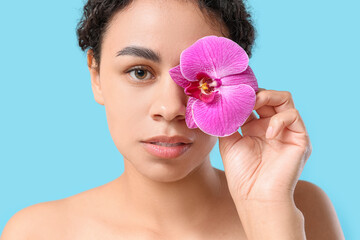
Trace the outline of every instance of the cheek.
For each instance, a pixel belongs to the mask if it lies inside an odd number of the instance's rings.
[[[147,96],[144,89],[140,87],[129,86],[128,84],[120,81],[112,80],[114,81],[108,81],[108,83],[103,90],[105,98],[104,99],[107,119],[110,133],[115,143],[118,147],[126,142],[130,144],[138,139],[141,135],[141,129],[144,128],[144,122],[148,114],[148,104],[150,100]]]
[[[201,151],[203,155],[204,153],[205,155],[209,154],[215,145],[217,141],[218,138],[213,136],[210,136],[206,134],[199,129],[196,129],[197,133],[196,132],[197,137],[196,138],[198,143],[199,143],[201,150],[198,151]]]

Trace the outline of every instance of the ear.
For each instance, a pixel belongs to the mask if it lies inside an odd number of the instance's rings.
[[[87,52],[87,63],[90,74],[92,90],[94,95],[95,101],[101,105],[104,105],[104,101],[101,88],[100,75],[99,71],[98,64],[95,59],[93,55],[93,50],[91,49],[90,48]]]

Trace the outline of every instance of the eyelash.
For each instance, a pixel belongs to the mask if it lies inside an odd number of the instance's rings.
[[[152,74],[149,70],[142,66],[139,66],[135,67],[127,71],[126,73],[130,73],[138,70],[143,70],[141,71],[147,72],[147,73],[152,75]],[[146,78],[144,79],[139,79],[135,77],[135,78],[132,77],[132,79],[136,79],[141,82],[147,81],[150,79],[146,80]]]

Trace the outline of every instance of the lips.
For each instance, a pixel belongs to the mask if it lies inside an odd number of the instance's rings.
[[[160,135],[162,136],[157,136],[141,141],[143,146],[146,150],[149,153],[157,158],[168,159],[175,159],[179,157],[190,149],[192,145],[193,141],[189,138],[182,136],[178,135],[172,136]]]
[[[178,146],[185,145],[185,143],[173,143],[157,142],[150,142],[151,144],[160,145],[158,146],[173,147]]]
[[[174,146],[163,146],[155,144],[143,142],[142,144],[146,151],[156,158],[167,159],[176,159],[182,155],[190,149],[192,145],[191,143],[186,143],[188,144],[181,143],[180,145]]]
[[[172,136],[160,135],[162,136],[158,136],[152,137],[141,142],[156,144],[156,145],[167,146],[177,146],[174,144],[180,145],[187,144],[191,144],[193,141],[187,137],[178,135]]]

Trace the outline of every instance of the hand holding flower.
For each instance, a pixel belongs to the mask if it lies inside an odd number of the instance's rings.
[[[304,222],[304,217],[295,204],[293,196],[296,185],[306,162],[311,153],[311,145],[307,131],[299,113],[295,108],[290,92],[284,91],[262,90],[257,93],[257,100],[254,108],[259,115],[259,120],[253,113],[242,127],[243,137],[237,132],[230,136],[219,139],[220,153],[222,157],[229,189],[236,205],[248,236],[252,236],[251,239],[305,239]],[[259,220],[263,231],[258,231]]]
[[[291,199],[292,193],[306,161],[311,151],[310,141],[303,122],[295,107],[290,93],[271,90],[265,90],[259,91],[257,82],[253,72],[248,64],[249,60],[247,54],[238,44],[227,38],[214,36],[207,36],[198,40],[191,46],[182,52],[180,59],[180,64],[169,71],[174,81],[180,86],[184,88],[184,92],[189,96],[186,112],[186,123],[189,128],[199,128],[210,135],[219,136],[219,145],[230,190],[234,197],[240,200],[280,201]],[[252,112],[253,108],[259,114],[260,120]],[[241,125],[243,136],[237,131]]]
[[[259,91],[256,79],[251,69],[248,65],[248,58],[244,50],[240,46],[228,39],[214,36],[201,38],[181,54],[180,65],[170,70],[170,74],[176,83],[184,88],[186,93],[189,97],[186,114],[186,123],[189,128],[199,128],[210,135],[219,136],[219,147],[230,192],[238,209],[239,215],[247,224],[244,228],[248,234],[258,240],[267,235],[271,239],[269,235],[277,224],[285,228],[272,236],[286,236],[297,236],[304,238],[302,214],[295,206],[293,196],[294,190],[305,164],[311,153],[311,145],[309,137],[302,119],[294,104],[291,94],[285,91],[265,90]],[[260,233],[256,229],[256,223],[262,218],[264,232]],[[252,112],[254,109],[259,114],[259,118]],[[237,131],[241,125],[242,135]]]

